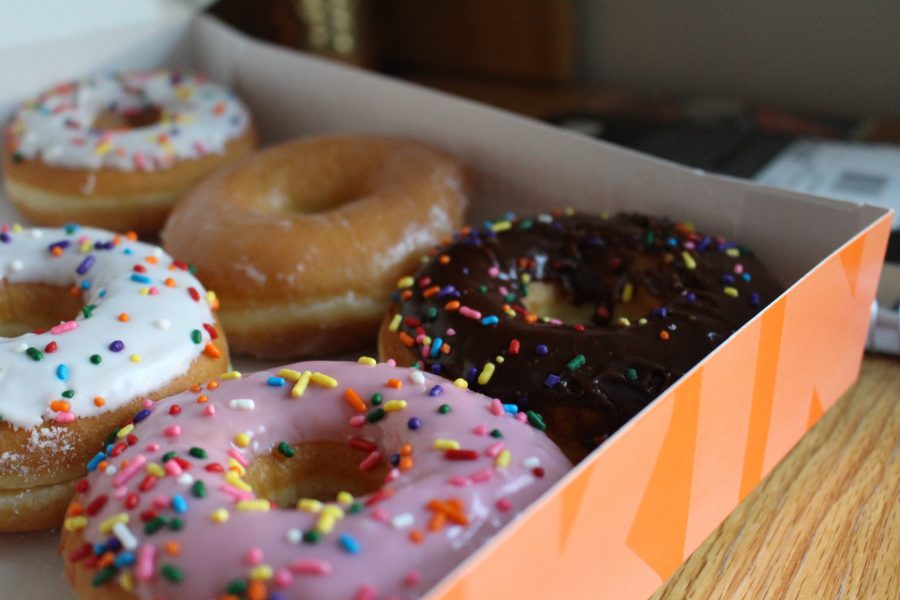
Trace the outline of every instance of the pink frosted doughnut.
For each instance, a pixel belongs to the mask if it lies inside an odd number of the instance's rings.
[[[513,409],[433,375],[363,359],[359,363],[307,362],[242,378],[233,372],[201,388],[174,396],[142,410],[114,436],[79,487],[64,524],[63,547],[67,574],[82,598],[214,598],[232,595],[253,598],[406,598],[423,594],[566,472],[571,464],[538,428],[543,424],[537,415],[513,415]]]

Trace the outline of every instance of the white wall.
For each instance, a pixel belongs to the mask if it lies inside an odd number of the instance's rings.
[[[662,93],[697,93],[736,97],[756,102],[771,102],[787,107],[839,113],[900,116],[900,0],[577,0],[580,32],[579,63],[583,81]]]
[[[187,7],[193,6],[200,9],[214,0],[0,0],[0,51],[4,48],[62,38],[90,31],[102,31],[103,29],[149,22],[175,12],[182,12]],[[101,45],[104,39],[99,35],[96,41]]]

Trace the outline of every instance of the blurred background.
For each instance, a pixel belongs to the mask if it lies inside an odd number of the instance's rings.
[[[895,0],[691,0],[680,2],[664,0],[169,0],[78,0],[0,0],[0,52],[85,31],[143,23],[186,6],[207,11],[252,37],[478,100],[623,146],[700,169],[820,195],[900,209],[900,3]],[[895,218],[884,282],[888,289],[881,302],[893,306],[900,297],[900,218]],[[22,74],[0,74],[0,95],[18,96]]]
[[[900,48],[900,4],[891,0],[794,2],[789,4],[778,0],[669,2],[665,0],[616,1],[608,0],[319,0],[219,0],[210,11],[255,35],[397,75],[415,77],[453,77],[545,86],[597,85],[623,87],[637,92],[732,95],[751,102],[774,103],[801,109],[854,114],[900,112],[900,78],[895,76]]]
[[[250,35],[492,104],[688,166],[816,194],[900,208],[900,3],[895,0],[835,0],[784,2],[777,0],[698,0],[674,3],[667,0],[489,0],[222,0],[212,3],[197,0],[212,13]],[[900,262],[900,233],[894,233],[889,253],[892,260]]]

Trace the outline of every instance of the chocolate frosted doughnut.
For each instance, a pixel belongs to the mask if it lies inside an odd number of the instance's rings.
[[[417,275],[400,280],[394,306],[381,328],[379,345],[382,358],[396,358],[402,365],[423,361],[428,369],[451,379],[464,378],[471,388],[506,402],[510,411],[526,411],[533,422],[547,425],[549,435],[574,459],[582,458],[775,298],[783,289],[746,247],[697,232],[690,225],[636,214],[593,216],[568,212],[519,220],[502,220],[463,230],[448,246],[439,249]]]

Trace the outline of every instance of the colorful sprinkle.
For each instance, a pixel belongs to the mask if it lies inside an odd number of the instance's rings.
[[[233,399],[228,402],[229,407],[236,410],[255,410],[255,401],[252,399]]]
[[[278,451],[285,457],[290,458],[294,456],[296,452],[292,446],[284,441],[280,441],[277,447]]]
[[[360,544],[351,534],[347,533],[343,533],[340,537],[340,544],[343,550],[351,554],[358,554],[361,550]]]
[[[312,377],[312,373],[309,371],[305,371],[297,376],[295,380],[295,384],[292,388],[291,392],[291,396],[295,398],[301,397],[304,393]]]
[[[495,370],[495,366],[492,362],[487,362],[484,366],[477,380],[480,385],[484,385],[488,384]]]

